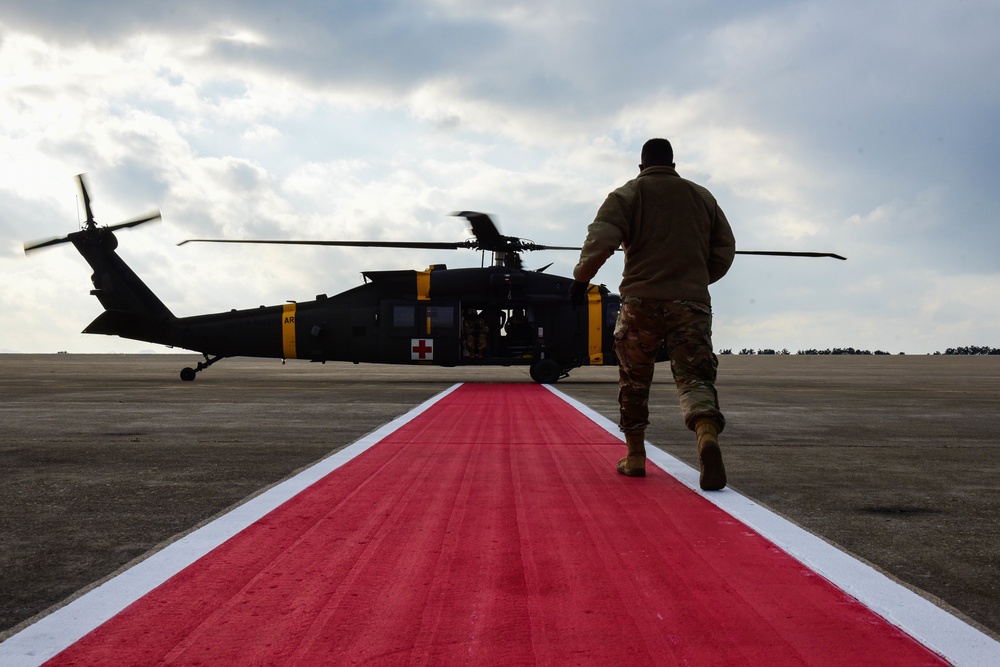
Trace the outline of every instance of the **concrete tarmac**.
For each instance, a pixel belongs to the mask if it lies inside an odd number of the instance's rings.
[[[352,442],[457,382],[530,382],[526,368],[454,368],[329,364],[240,359],[223,360],[189,383],[179,381],[178,370],[197,361],[196,355],[0,355],[0,608],[0,640],[48,610],[298,470]],[[868,562],[996,637],[1000,628],[1000,357],[890,356],[871,357],[721,356],[718,389],[728,421],[722,440],[731,487]],[[696,460],[693,435],[682,427],[668,365],[659,365],[651,401],[652,422],[646,439],[693,465]],[[578,369],[555,387],[616,421],[617,371],[613,368]]]

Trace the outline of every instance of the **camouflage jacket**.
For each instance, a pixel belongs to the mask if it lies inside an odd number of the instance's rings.
[[[664,300],[689,300],[711,305],[708,285],[722,278],[728,271],[734,259],[735,241],[730,225],[714,197],[706,188],[681,178],[672,167],[659,166],[643,169],[637,177],[609,194],[590,226],[580,259],[573,272],[574,280],[589,282],[604,263],[620,245],[625,251],[623,278],[619,288],[621,295]]]

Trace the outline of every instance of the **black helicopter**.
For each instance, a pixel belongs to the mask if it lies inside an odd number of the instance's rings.
[[[94,219],[83,174],[77,176],[87,218],[81,230],[62,237],[25,244],[25,253],[65,242],[72,243],[94,270],[92,292],[106,309],[82,332],[110,335],[201,352],[205,360],[180,372],[181,380],[193,381],[198,373],[224,358],[237,356],[363,363],[446,365],[528,365],[533,381],[552,384],[582,365],[616,365],[612,335],[621,300],[604,286],[590,286],[586,306],[575,308],[567,295],[572,279],[543,273],[550,265],[537,270],[524,269],[520,253],[539,250],[580,250],[573,247],[540,245],[524,239],[502,235],[488,215],[469,211],[454,214],[468,219],[474,238],[459,242],[297,241],[193,239],[181,242],[254,243],[451,250],[468,249],[493,253],[491,267],[450,269],[441,263],[424,270],[363,271],[364,284],[333,296],[319,295],[316,300],[188,317],[175,317],[115,252],[118,242],[113,232],[160,218],[157,212],[111,226],[100,227]],[[845,258],[829,253],[765,251],[737,251],[741,254]]]

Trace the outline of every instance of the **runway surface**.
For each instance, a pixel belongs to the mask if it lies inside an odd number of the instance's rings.
[[[145,579],[152,590],[136,598],[115,591],[115,579],[0,646],[6,664],[23,664],[9,649],[35,636],[31,659],[61,650],[48,664],[568,664],[929,665],[946,663],[920,643],[925,641],[960,665],[1000,656],[1000,645],[913,595],[918,622],[901,630],[791,556],[752,528],[653,465],[642,481],[605,474],[622,450],[617,437],[539,385],[460,385],[422,408],[372,443],[364,442],[331,471],[237,532],[185,567],[164,555],[145,567],[167,571]],[[92,624],[93,630],[61,651],[73,633]],[[224,516],[201,531],[208,534],[231,520]]]
[[[134,557],[145,558],[220,512],[379,427],[459,380],[478,384],[496,377],[530,386],[521,369],[455,369],[331,366],[233,360],[218,365],[192,385],[176,381],[176,370],[187,362],[179,354],[144,357],[0,356],[0,413],[5,427],[0,449],[6,475],[0,481],[0,562],[6,575],[0,597],[9,635],[32,624],[30,616],[97,581]],[[732,485],[822,536],[844,545],[965,620],[980,619],[989,633],[996,610],[997,436],[996,359],[899,358],[881,359],[790,359],[723,358],[720,389],[730,422],[724,440]],[[691,462],[694,445],[677,425],[676,401],[666,376],[653,389],[657,409],[649,440]],[[557,387],[607,417],[614,414],[613,369],[582,369]]]

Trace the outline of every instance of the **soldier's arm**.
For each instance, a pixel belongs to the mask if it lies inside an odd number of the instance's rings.
[[[712,230],[710,240],[708,267],[710,284],[717,281],[727,274],[735,258],[736,242],[732,229],[725,215],[714,196],[708,189],[696,184],[692,184],[705,202],[706,209],[712,220]]]
[[[713,226],[708,267],[710,284],[715,282],[724,277],[729,270],[735,258],[736,242],[732,229],[722,209],[715,204],[716,216]]]
[[[627,218],[621,198],[612,192],[600,208],[595,219],[588,227],[588,234],[581,251],[580,259],[573,272],[574,280],[588,284],[607,260],[623,242],[627,229]]]

